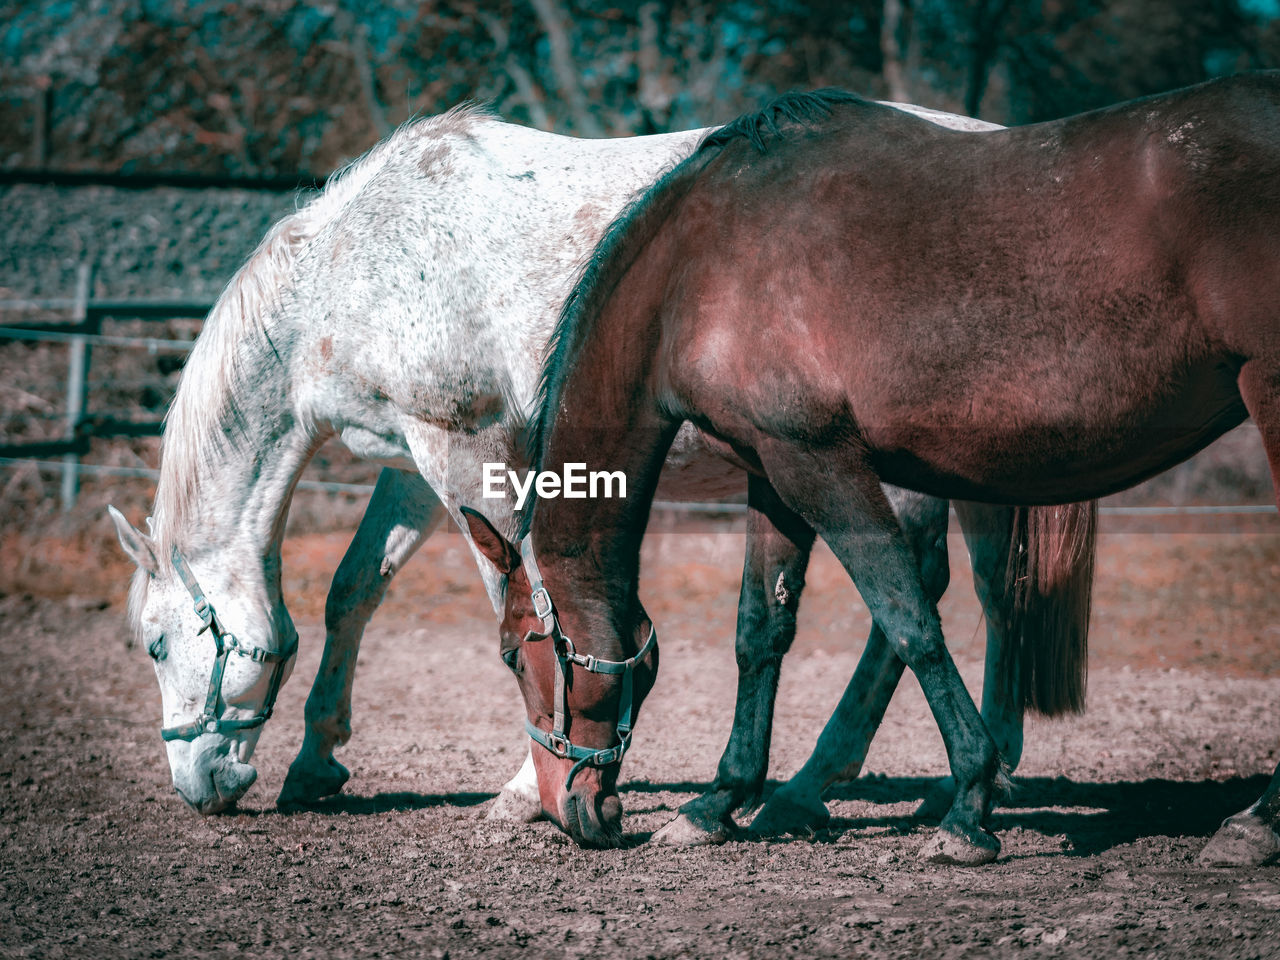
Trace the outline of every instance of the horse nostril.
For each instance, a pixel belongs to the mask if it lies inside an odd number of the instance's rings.
[[[622,818],[622,806],[619,798],[615,795],[610,795],[603,800],[600,807],[602,822],[607,825],[615,825],[620,823]]]

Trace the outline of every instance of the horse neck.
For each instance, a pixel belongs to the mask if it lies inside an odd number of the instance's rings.
[[[194,352],[167,423],[156,501],[156,525],[165,557],[174,545],[190,558],[212,554],[240,585],[258,584],[274,606],[280,601],[280,549],[289,503],[302,471],[326,436],[291,406],[288,337],[274,332],[268,349],[239,349],[235,380],[229,383],[217,372],[221,357],[212,349]]]
[[[676,244],[663,243],[660,236],[692,179],[712,155],[698,151],[666,174],[609,227],[563,308],[547,361],[541,410],[535,430],[539,470],[562,472],[566,463],[586,463],[586,471],[623,471],[627,481],[627,498],[594,500],[587,509],[575,501],[551,500],[536,506],[528,525],[540,557],[561,558],[602,591],[597,600],[618,615],[618,607],[609,607],[608,596],[629,596],[634,607],[640,544],[665,456],[682,422],[666,414],[658,386],[669,381],[668,354],[663,349],[663,299],[673,270],[678,266]],[[594,561],[594,570],[581,567],[581,557]]]
[[[539,500],[533,512],[530,529],[540,563],[574,583],[578,604],[593,602],[616,619],[629,620],[638,578],[640,545],[663,463],[680,424],[663,413],[653,391],[658,366],[658,314],[651,304],[641,309],[617,309],[602,318],[577,351],[570,371],[546,401],[557,413],[543,442],[538,470],[562,474],[567,463],[585,464],[586,471],[620,471],[626,477],[626,497],[600,498],[588,501],[562,498]],[[617,597],[631,598],[625,604],[615,604]],[[623,632],[627,622],[615,624]]]

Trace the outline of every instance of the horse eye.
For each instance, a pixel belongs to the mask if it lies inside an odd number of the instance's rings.
[[[518,657],[519,653],[518,647],[513,647],[502,652],[501,657],[508,668],[514,672],[517,670]]]
[[[149,656],[154,660],[158,662],[164,660],[167,654],[164,643],[164,635],[162,634],[149,644],[147,650]]]

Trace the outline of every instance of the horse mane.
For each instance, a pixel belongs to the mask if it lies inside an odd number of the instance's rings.
[[[760,153],[767,152],[767,138],[782,138],[786,132],[784,126],[802,126],[815,124],[830,115],[834,105],[848,103],[871,103],[858,95],[835,88],[824,88],[809,92],[790,92],[773,99],[762,109],[754,113],[745,114],[730,123],[711,132],[700,142],[699,150],[722,147],[739,137],[744,138]]]
[[[313,236],[318,226],[305,208],[278,221],[218,297],[187,360],[172,405],[166,414],[154,510],[162,564],[167,562],[178,521],[190,512],[196,498],[198,466],[209,463],[245,426],[245,410],[238,396],[247,385],[247,376],[266,351],[273,351],[269,327],[280,307],[299,250]]]
[[[271,354],[280,359],[275,343],[288,299],[297,285],[296,268],[302,251],[357,198],[377,175],[405,159],[415,176],[429,176],[422,163],[424,156],[437,156],[446,137],[469,138],[472,122],[497,119],[486,103],[464,103],[440,115],[412,120],[331,177],[323,190],[274,225],[219,295],[189,356],[165,422],[154,511],[160,563],[166,563],[183,518],[191,513],[199,496],[198,474],[246,430],[246,411],[254,409],[254,373]]]
[[[767,136],[778,139],[790,131],[785,127],[805,127],[828,117],[837,103],[869,103],[854,93],[833,89],[824,89],[807,93],[789,93],[776,98],[758,112],[745,115],[705,136],[691,155],[662,174],[655,183],[625,206],[607,229],[583,267],[557,318],[548,346],[525,437],[525,460],[535,470],[541,469],[544,442],[555,420],[552,398],[558,398],[576,356],[604,300],[608,297],[638,254],[684,192],[690,181],[720,150],[742,137],[760,152],[767,152]],[[532,521],[532,510],[523,511],[517,538],[527,537]]]
[[[690,157],[678,163],[657,179],[654,185],[628,203],[609,226],[585,263],[559,314],[546,348],[543,367],[525,431],[525,460],[533,470],[541,470],[543,441],[550,433],[556,415],[551,400],[559,395],[589,326],[582,318],[598,313],[599,306],[621,278],[634,257],[622,258],[627,250],[638,252],[643,243],[628,243],[641,234],[647,241],[652,229],[667,213],[674,189],[668,189],[684,179],[683,174],[701,153],[700,145]],[[526,508],[521,516],[517,539],[528,536],[533,512]]]

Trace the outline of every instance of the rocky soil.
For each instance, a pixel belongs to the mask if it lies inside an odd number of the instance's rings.
[[[662,629],[663,673],[645,708],[621,777],[629,848],[605,853],[579,850],[549,823],[511,824],[482,819],[493,794],[524,756],[517,692],[498,659],[491,615],[458,535],[437,536],[403,574],[369,632],[359,661],[353,741],[338,754],[354,773],[345,793],[314,810],[282,815],[273,801],[301,737],[301,709],[321,648],[323,588],[344,544],[340,536],[292,538],[286,545],[286,594],[303,634],[300,662],[254,759],[262,776],[235,813],[201,819],[173,794],[158,734],[158,694],[144,651],[126,648],[122,609],[125,568],[109,541],[85,556],[76,594],[0,585],[0,711],[7,734],[0,742],[0,956],[65,957],[549,956],[680,957],[1264,957],[1280,957],[1280,865],[1229,871],[1198,866],[1195,856],[1220,819],[1255,799],[1277,761],[1276,685],[1280,663],[1275,577],[1280,573],[1280,535],[1115,535],[1102,538],[1088,714],[1069,721],[1031,721],[1015,794],[993,822],[1005,845],[996,864],[973,870],[922,865],[914,856],[933,828],[910,815],[946,759],[917,685],[907,678],[860,780],[831,792],[832,825],[810,837],[678,851],[645,841],[708,781],[728,728],[733,699],[732,632],[741,536],[669,533],[649,537],[642,597]],[[816,556],[796,646],[783,672],[771,772],[779,779],[798,768],[851,672],[867,628],[865,612],[829,553]],[[953,650],[975,694],[981,673],[980,622],[958,537],[952,536],[954,580],[942,608]]]

